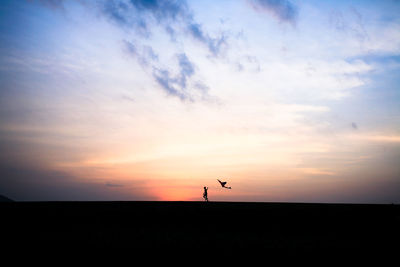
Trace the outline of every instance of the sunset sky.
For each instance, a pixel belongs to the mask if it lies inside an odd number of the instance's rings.
[[[126,0],[72,1],[52,0],[32,1],[1,1],[0,10],[0,194],[16,200],[167,200],[202,201],[203,186],[209,186],[209,201],[322,202],[369,203],[400,203],[400,1],[380,1],[204,0],[198,1]],[[216,179],[225,180],[232,190],[222,189]]]

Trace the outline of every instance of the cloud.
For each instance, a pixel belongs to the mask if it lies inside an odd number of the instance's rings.
[[[152,13],[156,19],[160,22],[167,19],[172,19],[174,20],[187,14],[187,5],[185,1],[181,1],[159,0],[130,0],[129,2],[136,8],[141,11],[148,11]]]
[[[153,67],[153,76],[159,85],[170,95],[175,96],[183,100],[195,101],[196,95],[200,93],[201,98],[205,99],[208,91],[208,87],[202,83],[197,81],[192,83],[192,87],[188,85],[188,82],[195,73],[195,66],[189,59],[185,53],[175,55],[178,62],[178,72],[176,75],[172,75],[170,71],[163,68]]]
[[[123,41],[125,48],[125,50],[132,56],[136,58],[138,62],[142,67],[146,67],[158,61],[158,54],[156,54],[151,46],[136,44],[134,42],[130,42],[125,40]]]
[[[161,66],[160,67],[158,56],[150,46],[137,44],[136,43],[124,40],[123,43],[128,54],[135,58],[144,69],[151,69],[153,77],[160,87],[169,95],[178,97],[181,100],[189,100],[194,101],[194,96],[189,91],[188,81],[195,73],[195,65],[189,59],[185,53],[176,54],[175,57],[177,60],[178,72],[175,76],[167,69]],[[191,87],[201,93],[203,100],[204,96],[208,91],[208,87],[201,82],[197,82]]]
[[[181,99],[181,100],[185,100],[189,98],[187,94],[181,90],[187,88],[185,87],[179,86],[178,79],[173,77],[171,77],[170,73],[168,70],[155,68],[153,70],[153,76],[162,89],[170,95],[175,96]]]
[[[146,70],[151,70],[152,76],[160,87],[169,95],[177,97],[181,100],[187,100],[194,101],[195,97],[192,89],[200,93],[202,99],[206,99],[205,95],[208,93],[208,87],[201,82],[197,82],[193,83],[193,86],[189,87],[188,82],[195,74],[195,66],[193,62],[189,60],[188,56],[184,53],[174,54],[177,61],[177,66],[178,70],[175,76],[170,70],[165,68],[159,62],[158,56],[150,46],[142,45],[132,42],[124,40],[123,42],[126,52],[138,61],[139,64]]]
[[[329,16],[329,20],[331,25],[336,31],[341,32],[347,35],[351,38],[357,41],[360,45],[364,45],[370,38],[368,33],[365,27],[365,21],[362,15],[355,7],[351,7],[348,12],[343,12],[339,10],[333,10]]]
[[[122,96],[121,94],[121,99],[131,102],[135,103],[136,102],[135,98],[132,97],[124,94]]]
[[[180,85],[182,88],[186,88],[186,82],[187,78],[191,77],[195,72],[194,70],[194,66],[192,62],[190,62],[186,55],[187,54],[182,53],[182,54],[177,55],[179,63],[180,71]]]
[[[135,190],[132,188],[125,188],[116,184],[106,183],[106,187],[100,182],[93,181],[83,177],[78,177],[64,171],[52,170],[43,166],[31,166],[24,164],[17,164],[14,162],[9,164],[0,163],[0,188],[3,190],[4,194],[17,201],[57,201],[80,200],[84,201],[97,200],[110,200],[151,199],[143,183],[134,184],[140,190]],[[106,188],[112,186],[117,190],[107,190]]]
[[[171,70],[164,67],[159,60],[158,53],[154,50],[152,46],[144,45],[146,41],[153,33],[153,27],[160,27],[170,36],[173,43],[181,36],[187,36],[191,38],[204,46],[213,57],[218,57],[228,46],[227,42],[228,36],[224,33],[214,37],[202,29],[202,25],[195,21],[186,1],[163,1],[159,0],[149,1],[140,0],[120,1],[115,0],[111,1],[102,2],[101,12],[120,27],[126,28],[135,32],[133,41],[124,40],[123,43],[124,50],[130,55],[135,58],[142,67],[147,70],[151,70],[152,76],[157,83],[168,95],[175,96],[182,100],[194,100],[198,94],[203,99],[207,99],[206,95],[208,91],[208,86],[201,82],[195,82],[189,91],[188,81],[195,75],[195,67],[184,52],[175,54],[177,60],[178,70],[176,75]]]
[[[64,9],[64,5],[63,4],[64,0],[40,0],[40,3],[50,8],[55,9]]]
[[[249,0],[250,3],[254,10],[260,12],[264,12],[268,13],[273,16],[281,22],[285,22],[290,23],[294,25],[296,23],[298,15],[298,8],[288,0]]]
[[[207,50],[209,57],[220,57],[228,47],[228,33],[223,32],[212,34],[204,30],[203,26],[195,20],[194,15],[185,0],[180,1],[170,0],[100,0],[94,4],[89,2],[78,2],[85,8],[95,10],[100,16],[124,31],[125,39],[121,40],[122,44],[122,50],[137,62],[156,82],[165,92],[182,100],[211,99],[207,94],[209,87],[202,81],[191,81],[189,91],[189,80],[195,76],[194,64],[189,60],[182,44],[182,39],[189,38]],[[153,43],[154,38],[159,38],[162,32],[170,36],[170,44],[164,44],[163,40],[157,44]],[[63,6],[63,0],[42,0],[46,6]],[[178,70],[174,73],[175,66],[162,60],[169,56],[175,56]],[[175,49],[172,55],[167,55],[164,47],[172,44]],[[163,43],[162,48],[158,45]]]
[[[154,22],[168,26],[173,22],[180,20],[185,20],[190,15],[185,1],[162,1],[155,0],[151,1],[141,0],[131,0],[129,1],[113,0],[102,2],[102,12],[120,26],[134,29],[138,33],[144,36],[151,36],[150,24]]]
[[[112,1],[105,1],[101,9],[106,16],[121,27],[133,29],[135,33],[143,37],[148,37],[152,35],[151,28],[155,25],[162,26],[166,33],[170,35],[171,40],[176,40],[177,34],[187,34],[204,45],[213,56],[218,56],[221,52],[223,47],[226,47],[226,42],[227,38],[226,34],[216,37],[211,37],[208,33],[203,31],[201,25],[193,19],[193,15],[185,1],[157,0],[148,1],[142,0],[138,0],[122,1],[114,0]]]
[[[383,15],[381,18],[371,19],[371,13],[364,9],[352,7],[343,9],[335,8],[328,14],[329,24],[331,31],[326,31],[327,35],[322,34],[326,42],[330,44],[329,54],[334,48],[336,57],[339,56],[349,58],[380,56],[386,57],[400,54],[400,26],[398,20],[394,19],[388,14],[385,19]],[[326,13],[320,15],[326,17]]]
[[[223,47],[227,47],[227,36],[224,34],[216,38],[212,38],[201,29],[201,25],[196,23],[192,23],[187,26],[188,31],[193,38],[198,41],[199,41],[208,47],[209,51],[211,52],[213,56],[218,56],[221,52]]]
[[[358,128],[357,124],[354,122],[352,122],[351,125],[354,130],[357,130]]]
[[[390,143],[400,143],[400,136],[398,135],[364,135],[362,136],[356,136],[353,138],[364,140],[375,142]]]
[[[132,9],[129,3],[118,1],[105,1],[101,9],[103,14],[107,17],[113,22],[120,27],[133,29],[136,35],[139,35],[143,37],[149,37],[151,33],[149,30],[147,21],[143,16],[134,9]]]
[[[168,69],[153,67],[153,77],[165,92],[169,95],[178,97],[181,101],[194,101],[198,99],[205,100],[205,101],[212,100],[216,100],[208,95],[209,87],[200,81],[197,81],[192,78],[195,74],[195,65],[189,59],[185,53],[181,53],[176,55],[178,63],[178,71],[176,75],[171,74],[171,73]]]
[[[331,176],[336,175],[336,173],[331,171],[319,169],[317,168],[299,168],[301,171],[308,175],[324,175]]]
[[[105,184],[107,187],[122,187],[125,185],[120,184],[116,184],[108,182]]]
[[[39,136],[37,141],[25,141],[18,139],[14,139],[4,138],[4,132],[0,132],[0,174],[0,185],[1,193],[17,201],[60,201],[79,200],[86,201],[101,200],[105,201],[118,200],[149,200],[154,199],[152,192],[148,189],[146,180],[139,178],[134,178],[128,181],[124,181],[113,178],[107,181],[96,177],[101,177],[98,166],[89,166],[88,170],[91,174],[95,174],[96,178],[90,178],[85,172],[79,173],[64,167],[55,167],[60,164],[54,162],[50,163],[53,160],[60,162],[64,160],[57,157],[45,147],[52,146],[45,143],[44,139],[50,142],[53,137]],[[79,152],[75,150],[73,158],[78,158]],[[114,189],[110,191],[110,186]],[[34,145],[39,142],[40,145]]]

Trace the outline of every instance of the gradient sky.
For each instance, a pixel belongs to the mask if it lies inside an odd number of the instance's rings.
[[[134,0],[64,1],[60,0],[24,1],[1,1],[0,12],[0,194],[18,200],[202,200],[203,186],[209,186],[209,200],[218,201],[350,202],[355,203],[400,203],[400,1],[291,1],[287,0],[189,1]],[[227,180],[232,190],[221,189],[216,178]]]

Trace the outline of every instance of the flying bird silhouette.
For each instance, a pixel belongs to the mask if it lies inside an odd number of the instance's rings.
[[[220,183],[223,188],[231,189],[231,187],[229,187],[225,186],[227,182],[223,182],[218,179],[217,179],[219,183]]]

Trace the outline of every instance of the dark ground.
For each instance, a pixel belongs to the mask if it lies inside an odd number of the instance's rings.
[[[26,249],[61,250],[70,248],[79,249],[126,249],[130,251],[153,250],[178,250],[182,251],[208,249],[227,251],[240,251],[249,249],[255,251],[321,251],[325,250],[358,251],[384,251],[390,253],[398,253],[400,246],[400,206],[396,205],[313,204],[285,203],[185,202],[11,202],[0,203],[2,244],[10,248]]]

